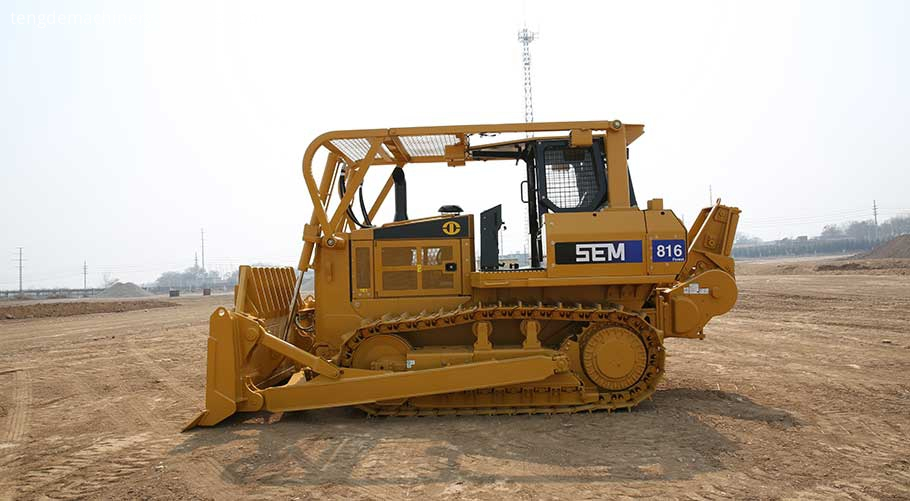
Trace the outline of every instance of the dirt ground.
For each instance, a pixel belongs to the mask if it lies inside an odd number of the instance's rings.
[[[177,499],[588,499],[654,497],[666,498],[909,499],[910,491],[910,281],[906,275],[830,274],[807,271],[803,274],[740,275],[741,299],[733,312],[709,325],[706,341],[669,340],[668,374],[654,398],[631,412],[549,416],[368,419],[355,410],[340,409],[271,415],[237,415],[218,427],[178,433],[202,406],[207,318],[216,305],[230,297],[179,299],[179,307],[0,322],[0,498]]]

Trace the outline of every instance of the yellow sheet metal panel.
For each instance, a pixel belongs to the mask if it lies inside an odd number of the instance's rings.
[[[647,257],[644,249],[646,232],[645,220],[642,212],[637,210],[608,210],[598,212],[550,213],[544,215],[547,240],[547,277],[582,277],[615,276],[633,277],[647,275]]]
[[[349,252],[349,248],[335,249],[319,246],[316,250],[314,261],[315,285],[318,297],[318,306],[315,313],[316,323],[316,330],[319,334],[317,345],[323,344],[328,346],[322,350],[329,353],[338,346],[341,335],[357,327],[362,319],[351,307],[350,278],[351,273]]]
[[[462,259],[460,271],[462,283],[462,289],[461,293],[464,295],[470,295],[472,292],[471,274],[475,271],[474,246],[474,239],[461,239],[461,245],[462,249],[461,253]],[[470,218],[472,227],[473,227],[473,217]]]
[[[608,185],[608,203],[611,208],[629,208],[630,204],[629,176],[627,162],[627,143],[624,129],[621,125],[618,129],[609,131],[606,135],[605,145]]]
[[[573,148],[591,147],[593,143],[592,130],[574,129],[570,133],[570,146]]]
[[[350,232],[350,241],[356,241],[373,240],[373,228],[364,228],[362,229],[357,229]]]

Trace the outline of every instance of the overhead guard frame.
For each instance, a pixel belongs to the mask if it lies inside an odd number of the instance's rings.
[[[330,247],[344,244],[339,235],[346,225],[351,226],[347,211],[369,168],[376,165],[391,165],[402,167],[410,163],[447,163],[451,166],[463,165],[468,162],[485,161],[489,158],[472,158],[472,149],[483,150],[516,148],[530,140],[564,138],[577,131],[589,133],[595,138],[602,137],[607,162],[608,196],[611,209],[630,208],[630,199],[626,148],[644,132],[644,126],[639,124],[624,124],[617,120],[607,121],[577,121],[421,127],[351,130],[327,132],[317,137],[307,148],[302,161],[302,171],[313,206],[310,222],[304,229],[304,244],[298,267],[300,271],[310,270],[314,247],[318,244]],[[474,135],[491,135],[509,133],[548,133],[552,135],[471,146],[470,137]],[[330,211],[332,189],[336,171],[342,164],[347,166],[346,191]],[[326,163],[318,184],[313,172],[312,163],[317,152],[324,147],[328,152]],[[391,175],[369,210],[369,217],[373,218],[393,186]],[[414,154],[415,142],[417,147],[427,154]],[[433,144],[421,145],[421,137]],[[439,136],[445,137],[444,144],[439,142]]]

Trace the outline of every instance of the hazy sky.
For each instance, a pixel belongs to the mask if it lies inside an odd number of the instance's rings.
[[[17,287],[16,247],[25,247],[25,287],[82,286],[82,261],[88,262],[90,285],[98,285],[104,272],[135,282],[152,281],[160,272],[192,265],[202,227],[206,232],[206,265],[222,272],[248,262],[295,264],[310,206],[300,171],[302,151],[319,132],[337,129],[523,121],[522,70],[516,33],[524,21],[541,36],[532,45],[535,120],[613,119],[646,124],[646,133],[632,146],[630,164],[639,200],[660,197],[689,223],[709,198],[708,186],[727,203],[743,208],[741,231],[767,238],[818,233],[824,223],[869,218],[876,199],[883,218],[910,210],[907,192],[910,182],[910,16],[907,1],[833,2],[338,2],[238,3],[6,2],[0,28],[3,45],[0,109],[2,167],[0,237],[0,289]],[[417,166],[408,173],[411,217],[432,215],[441,203],[456,203],[474,213],[501,202],[505,203],[506,251],[521,249],[520,169],[509,163],[488,163],[461,169]],[[368,178],[370,190],[383,180],[384,172]]]

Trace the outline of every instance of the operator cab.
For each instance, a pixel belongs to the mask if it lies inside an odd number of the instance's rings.
[[[523,161],[526,168],[526,180],[522,181],[522,202],[527,204],[530,247],[530,269],[540,269],[543,256],[543,216],[548,213],[583,212],[596,212],[609,206],[607,169],[603,138],[593,138],[588,146],[574,145],[570,139],[553,139],[531,140],[477,148],[469,151],[474,160],[514,159]],[[498,233],[503,224],[500,204],[481,212],[480,235],[481,244],[480,263],[481,271],[495,271],[507,267],[500,261]],[[637,206],[630,175],[629,180],[629,191],[632,208]]]

